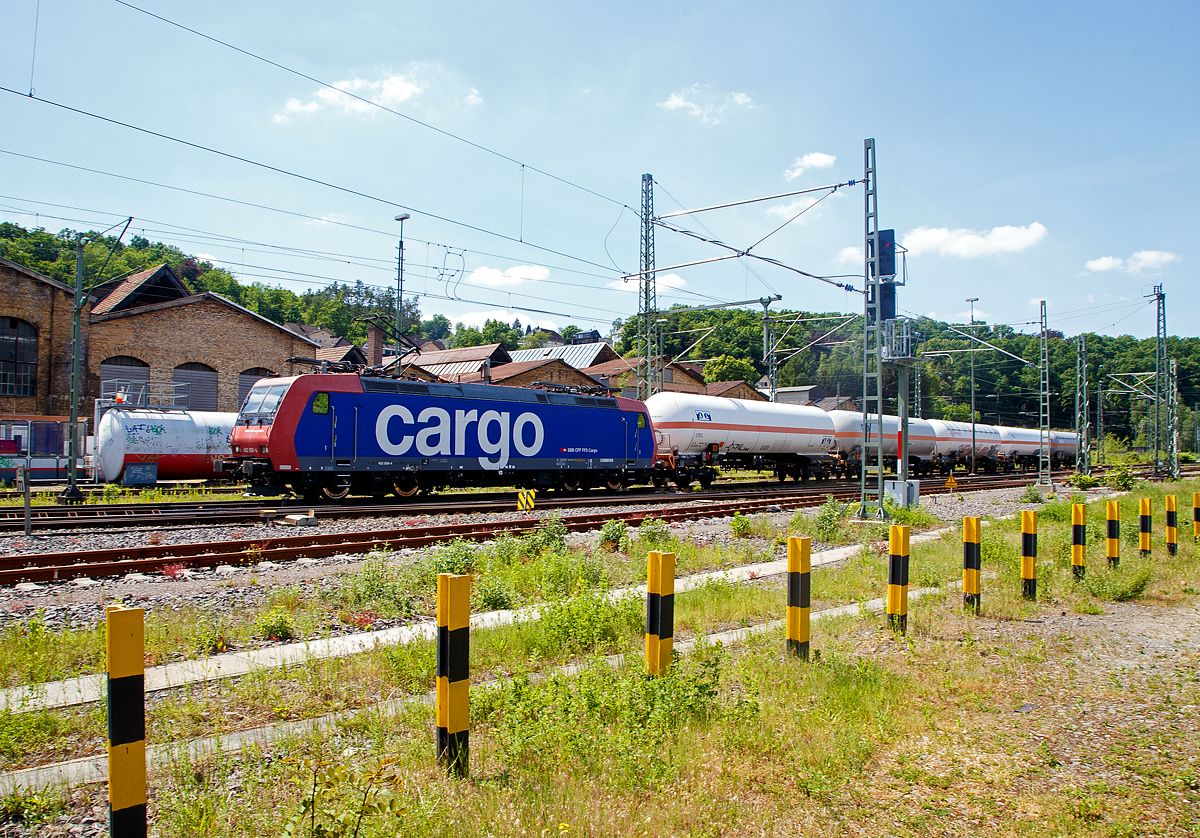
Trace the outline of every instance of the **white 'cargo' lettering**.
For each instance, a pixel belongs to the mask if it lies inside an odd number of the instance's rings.
[[[524,456],[533,456],[539,452],[544,442],[544,431],[541,421],[534,413],[527,413],[520,414],[513,426],[513,443],[520,454]],[[531,425],[534,430],[534,438],[532,444],[528,446],[524,445],[523,430],[526,425]]]
[[[376,422],[376,435],[377,441],[383,451],[391,456],[400,456],[406,454],[413,442],[413,438],[410,434],[402,437],[398,444],[392,442],[388,430],[390,420],[395,417],[400,417],[406,425],[412,425],[414,421],[411,412],[402,405],[391,405],[382,410]]]
[[[425,422],[436,419],[436,424],[432,424],[418,432],[416,439],[416,446],[419,453],[425,456],[444,455],[450,455],[450,415],[446,410],[436,407],[428,407],[421,411],[418,417],[418,422]],[[430,437],[437,437],[438,441],[436,445],[430,444]]]
[[[480,417],[478,425],[478,442],[482,451],[486,454],[494,454],[499,455],[494,462],[483,456],[478,458],[481,466],[489,470],[500,470],[507,465],[509,457],[509,433],[510,429],[508,412],[499,412],[490,410],[483,413]],[[498,424],[500,432],[499,439],[495,442],[490,441],[488,427],[493,423]]]
[[[455,417],[455,447],[454,454],[458,456],[462,456],[466,454],[466,447],[465,438],[468,425],[473,422],[477,422],[478,418],[478,412],[474,410],[467,411],[457,410]]]

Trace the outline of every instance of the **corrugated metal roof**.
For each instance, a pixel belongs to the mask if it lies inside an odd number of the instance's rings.
[[[414,358],[424,368],[429,369],[433,366],[471,361],[480,362],[485,359],[491,359],[494,365],[498,365],[510,361],[511,357],[500,343],[487,345],[467,347],[436,351],[422,352]]]
[[[516,350],[510,353],[513,362],[520,362],[560,358],[571,366],[581,370],[602,363],[601,356],[606,354],[606,350],[616,356],[615,352],[609,344],[601,342],[596,343],[544,347],[532,349]]]
[[[456,375],[478,373],[482,370],[485,359],[441,364],[429,364],[422,359],[419,367],[434,375],[452,380]]]

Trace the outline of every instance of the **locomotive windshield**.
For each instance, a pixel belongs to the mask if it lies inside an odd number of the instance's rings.
[[[251,424],[255,422],[262,424],[269,423],[275,414],[282,399],[288,388],[286,384],[263,384],[254,386],[249,392],[240,412],[239,418],[245,424]]]

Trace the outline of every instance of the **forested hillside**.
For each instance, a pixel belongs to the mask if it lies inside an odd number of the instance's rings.
[[[300,293],[260,283],[241,283],[228,271],[189,255],[177,247],[136,236],[127,244],[117,244],[102,278],[98,275],[115,241],[111,236],[92,239],[85,247],[85,268],[89,286],[166,262],[194,292],[212,291],[272,320],[322,326],[362,344],[366,328],[354,318],[370,314],[394,317],[394,291],[358,283],[333,285]],[[772,313],[789,317],[776,325],[780,350],[778,386],[819,384],[830,394],[861,394],[862,317],[837,313],[808,313],[785,310]],[[702,312],[665,313],[663,345],[666,356],[686,360],[716,360],[705,369],[709,380],[758,377],[765,373],[761,311],[717,308]],[[971,343],[941,322],[923,319],[913,324],[920,340],[921,413],[926,418],[970,418],[970,353],[946,351],[968,349]],[[1038,369],[999,351],[976,352],[976,410],[980,420],[1016,425],[1036,425],[1038,407]],[[75,268],[74,231],[49,232],[0,223],[0,256],[71,284]],[[415,299],[405,299],[405,331],[463,346],[499,342],[511,349],[539,344],[537,335],[521,324],[490,320],[479,329],[456,324],[440,313],[423,320]],[[1142,372],[1154,369],[1154,340],[1089,334],[1087,364],[1093,411],[1099,374]],[[1073,426],[1075,411],[1076,338],[1051,330],[1049,344],[1053,423],[1059,427]],[[1200,337],[1170,337],[1167,354],[1178,362],[1182,410],[1181,442],[1184,450],[1195,450],[1192,409],[1200,399]],[[1146,431],[1146,401],[1125,394],[1105,393],[1105,431],[1138,442]],[[1035,365],[1040,352],[1038,336],[984,324],[976,326],[976,336]],[[617,350],[626,355],[636,351],[636,318],[614,324]],[[561,331],[568,336],[579,329],[568,325]],[[1116,386],[1106,379],[1106,391]]]

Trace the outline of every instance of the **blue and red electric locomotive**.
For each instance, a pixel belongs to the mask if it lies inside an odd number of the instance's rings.
[[[349,494],[412,496],[419,491],[451,486],[552,487],[569,491],[599,485],[614,489],[651,482],[655,456],[655,440],[645,406],[639,401],[480,384],[446,384],[344,374],[306,374],[288,378],[262,380],[250,390],[231,435],[232,457],[220,465],[224,471],[239,473],[254,486],[290,489],[309,498],[339,499]]]

